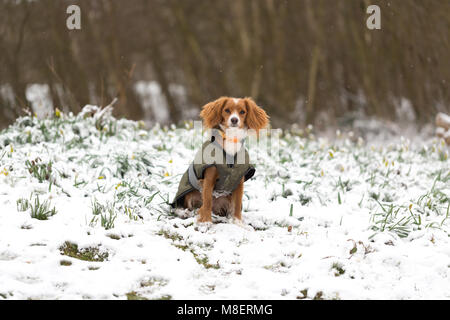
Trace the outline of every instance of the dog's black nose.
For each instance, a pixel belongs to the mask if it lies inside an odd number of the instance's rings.
[[[238,119],[234,117],[232,118],[231,119],[231,123],[233,124],[237,124],[238,120]]]

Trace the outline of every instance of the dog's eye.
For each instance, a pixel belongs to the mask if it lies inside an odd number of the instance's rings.
[[[242,110],[238,113],[243,114],[245,114],[245,112],[246,111]]]
[[[225,109],[226,114],[227,113],[230,113],[230,110],[229,109]]]

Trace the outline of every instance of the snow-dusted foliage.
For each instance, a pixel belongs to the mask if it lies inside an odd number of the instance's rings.
[[[187,123],[184,131],[156,126],[147,131],[141,122],[114,119],[106,112],[90,107],[77,116],[65,115],[58,111],[52,119],[20,118],[0,135],[0,299],[55,299],[78,298],[111,299],[181,299],[306,299],[372,299],[450,298],[450,250],[449,225],[450,172],[447,147],[438,139],[412,143],[404,138],[373,142],[339,133],[333,142],[317,138],[310,132],[284,131],[281,137],[278,158],[268,151],[249,149],[250,157],[258,152],[255,177],[246,183],[243,207],[244,228],[225,218],[214,217],[215,222],[208,230],[200,230],[193,217],[181,219],[172,212],[168,204],[176,193],[179,180],[197,149],[191,146],[191,124]]]

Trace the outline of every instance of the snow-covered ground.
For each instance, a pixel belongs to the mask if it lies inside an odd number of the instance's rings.
[[[450,248],[449,225],[450,172],[447,147],[439,140],[409,141],[400,137],[382,141],[362,141],[343,132],[330,142],[305,133],[285,132],[280,141],[279,158],[267,151],[249,149],[252,159],[259,152],[256,176],[245,184],[243,220],[252,228],[244,228],[218,217],[209,230],[199,230],[194,217],[182,219],[172,213],[167,203],[173,199],[181,176],[198,148],[191,146],[193,129],[179,130],[156,127],[146,130],[141,123],[85,114],[70,116],[57,113],[53,119],[21,118],[0,135],[0,299],[315,299],[450,299]]]

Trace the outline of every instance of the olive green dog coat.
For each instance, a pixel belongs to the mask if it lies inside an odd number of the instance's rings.
[[[227,154],[218,142],[218,134],[213,134],[210,141],[204,143],[201,150],[197,153],[193,163],[189,167],[182,177],[178,189],[178,191],[171,205],[173,207],[183,207],[184,200],[184,196],[190,192],[196,190],[201,191],[200,179],[204,179],[204,173],[207,168],[214,166],[217,168],[219,177],[214,188],[214,193],[227,194],[231,194],[237,187],[244,176],[245,182],[255,174],[255,168],[250,163],[248,152],[243,145],[234,156]]]

